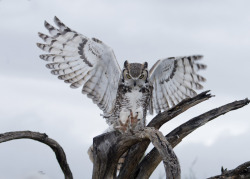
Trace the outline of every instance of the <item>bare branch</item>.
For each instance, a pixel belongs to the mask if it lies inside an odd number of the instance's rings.
[[[169,121],[180,114],[184,112],[190,108],[198,104],[211,98],[213,96],[212,95],[208,93],[211,91],[205,91],[192,98],[188,98],[184,100],[172,108],[167,111],[161,113],[154,117],[148,125],[148,127],[154,127],[158,129],[165,123]],[[119,179],[126,178],[133,178],[134,175],[136,175],[135,172],[139,172],[139,170],[135,171],[138,164],[143,156],[150,142],[148,141],[143,141],[135,145],[130,148],[125,161],[123,165],[122,166],[120,173],[118,177]],[[131,171],[132,172],[127,172],[127,171]]]
[[[248,99],[243,99],[245,100],[236,101],[214,109],[207,112],[192,119],[181,125],[175,129],[167,135],[166,134],[166,138],[172,146],[173,148],[181,142],[183,138],[198,128],[202,126],[208,122],[230,111],[238,109],[245,106],[246,105],[250,102]],[[144,158],[142,162],[138,166],[135,178],[148,178],[152,173],[161,161],[161,157],[158,152],[154,147]]]
[[[223,166],[222,169],[222,174],[220,175],[214,176],[207,179],[218,179],[222,178],[224,179],[241,178],[250,178],[250,161],[249,161],[247,162],[246,162],[240,165],[239,166],[232,170],[223,169]]]
[[[73,179],[73,175],[72,175],[71,171],[67,162],[66,156],[62,147],[54,140],[48,137],[45,133],[41,133],[29,131],[17,131],[13,132],[9,132],[1,134],[0,135],[0,143],[1,143],[17,139],[30,139],[38,141],[47,145],[53,150],[56,156],[58,162],[64,174],[65,178],[66,179]]]
[[[94,158],[94,167],[92,177],[94,179],[110,178],[114,178],[116,170],[117,163],[122,154],[127,151],[129,147],[140,141],[150,139],[153,144],[157,149],[159,151],[162,158],[164,162],[165,169],[167,178],[180,178],[180,166],[178,160],[171,147],[165,138],[162,133],[155,129],[147,127],[141,131],[136,132],[132,134],[132,133],[121,134],[118,132],[114,132],[108,133],[98,136],[94,138],[93,146]]]

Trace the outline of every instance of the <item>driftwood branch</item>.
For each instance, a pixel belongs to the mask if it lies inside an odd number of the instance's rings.
[[[175,129],[167,135],[166,134],[166,138],[172,146],[173,148],[181,142],[183,138],[198,128],[202,126],[208,122],[230,111],[238,109],[246,105],[250,102],[248,99],[243,99],[245,100],[236,101],[214,109],[207,112],[192,119],[181,125]],[[136,178],[148,178],[152,173],[161,161],[161,157],[158,152],[154,147],[144,158],[137,168],[136,176],[133,177]]]
[[[198,104],[211,98],[212,96],[213,95],[209,94],[210,90],[203,92],[192,98],[188,98],[184,100],[172,108],[167,111],[161,113],[157,115],[149,122],[148,127],[154,127],[158,129],[165,123],[169,121],[180,114],[184,112],[190,108]],[[118,177],[119,179],[128,178],[132,178],[136,176],[140,171],[141,170],[137,168],[138,164],[142,158],[147,148],[150,143],[149,141],[143,141],[135,145],[130,148],[126,158],[125,162],[122,166],[121,170]]]
[[[167,178],[173,178],[180,179],[180,166],[177,158],[173,151],[171,146],[161,132],[153,128],[146,127],[146,128],[140,131],[134,133],[125,134],[121,135],[121,134],[117,132],[113,132],[106,134],[101,135],[94,138],[93,146],[94,158],[94,165],[92,179],[112,178],[116,178],[116,169],[117,163],[122,154],[129,149],[129,147],[140,141],[149,139],[157,149],[163,160]]]
[[[17,131],[15,132],[9,132],[1,134],[0,135],[0,143],[1,143],[17,139],[30,139],[38,141],[47,145],[53,150],[56,156],[58,162],[64,174],[65,178],[66,179],[73,179],[73,177],[71,171],[67,162],[66,156],[62,147],[54,140],[48,137],[45,133],[41,133],[28,131]]]
[[[234,169],[230,170],[225,169],[224,170],[222,166],[221,173],[222,171],[221,175],[214,176],[207,179],[222,179],[220,178],[227,179],[231,179],[236,178],[234,179],[246,178],[250,178],[250,161],[249,161],[247,162],[246,162],[240,165]]]

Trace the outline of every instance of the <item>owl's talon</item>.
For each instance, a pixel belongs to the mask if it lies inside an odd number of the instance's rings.
[[[118,120],[119,124],[119,126],[116,126],[115,129],[117,129],[122,133],[126,133],[128,131],[129,127],[129,117],[124,124],[121,120]]]

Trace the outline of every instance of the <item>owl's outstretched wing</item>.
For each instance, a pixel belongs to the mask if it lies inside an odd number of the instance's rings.
[[[52,74],[57,75],[60,80],[64,80],[64,82],[69,83],[71,88],[75,88],[82,87],[82,93],[87,94],[87,96],[93,100],[105,114],[110,113],[113,109],[121,71],[112,49],[99,40],[94,38],[90,39],[72,30],[66,26],[55,16],[54,21],[58,28],[58,29],[54,27],[45,21],[45,27],[49,30],[50,36],[40,33],[39,36],[47,43],[45,44],[37,43],[37,46],[50,54],[46,54],[40,55],[40,59],[50,62],[45,66],[50,69]]]
[[[203,57],[199,55],[193,55],[195,56],[177,57],[172,57],[157,61],[153,66],[150,71],[150,82],[154,87],[150,105],[149,106],[149,110],[152,115],[154,108],[156,112],[164,111],[172,107],[184,99],[188,97],[192,97],[196,95],[195,89],[201,89],[204,87],[199,83],[205,81],[205,78],[197,74],[197,71],[206,68],[206,65],[200,64],[196,62]]]

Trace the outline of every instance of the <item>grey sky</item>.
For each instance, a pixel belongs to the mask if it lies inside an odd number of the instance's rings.
[[[81,94],[80,90],[73,90],[50,73],[45,67],[45,63],[37,56],[42,53],[34,43],[43,41],[37,37],[37,32],[47,33],[43,25],[45,19],[52,24],[55,15],[71,28],[87,36],[99,38],[113,48],[120,65],[126,60],[141,62],[148,61],[151,67],[159,58],[197,54],[205,55],[202,62],[208,65],[207,71],[201,73],[208,79],[204,85],[205,89],[210,89],[216,97],[186,112],[164,126],[161,131],[166,134],[187,120],[208,110],[232,101],[250,97],[250,86],[249,82],[250,72],[250,10],[250,1],[245,0],[233,1],[199,0],[181,1],[139,1],[91,0],[86,1],[78,0],[30,0],[1,0],[0,5],[0,64],[0,133],[17,130],[28,130],[45,132],[60,143],[64,148],[75,178],[91,178],[92,165],[88,158],[86,151],[91,144],[93,137],[103,132],[107,127],[106,123],[100,116],[101,111],[93,104],[91,100]],[[250,144],[246,142],[249,138],[250,132],[249,106],[230,113],[219,118],[196,131],[185,139],[182,144],[176,147],[176,151],[182,166],[183,178],[189,175],[192,162],[197,159],[193,169],[198,179],[219,174],[221,164],[227,168],[232,168],[243,162],[250,160]],[[0,179],[16,179],[33,172],[44,171],[49,178],[64,178],[53,154],[48,147],[33,141],[23,140],[5,143],[0,145]],[[162,169],[162,165],[151,178],[158,178]],[[149,115],[148,120],[153,117]]]

